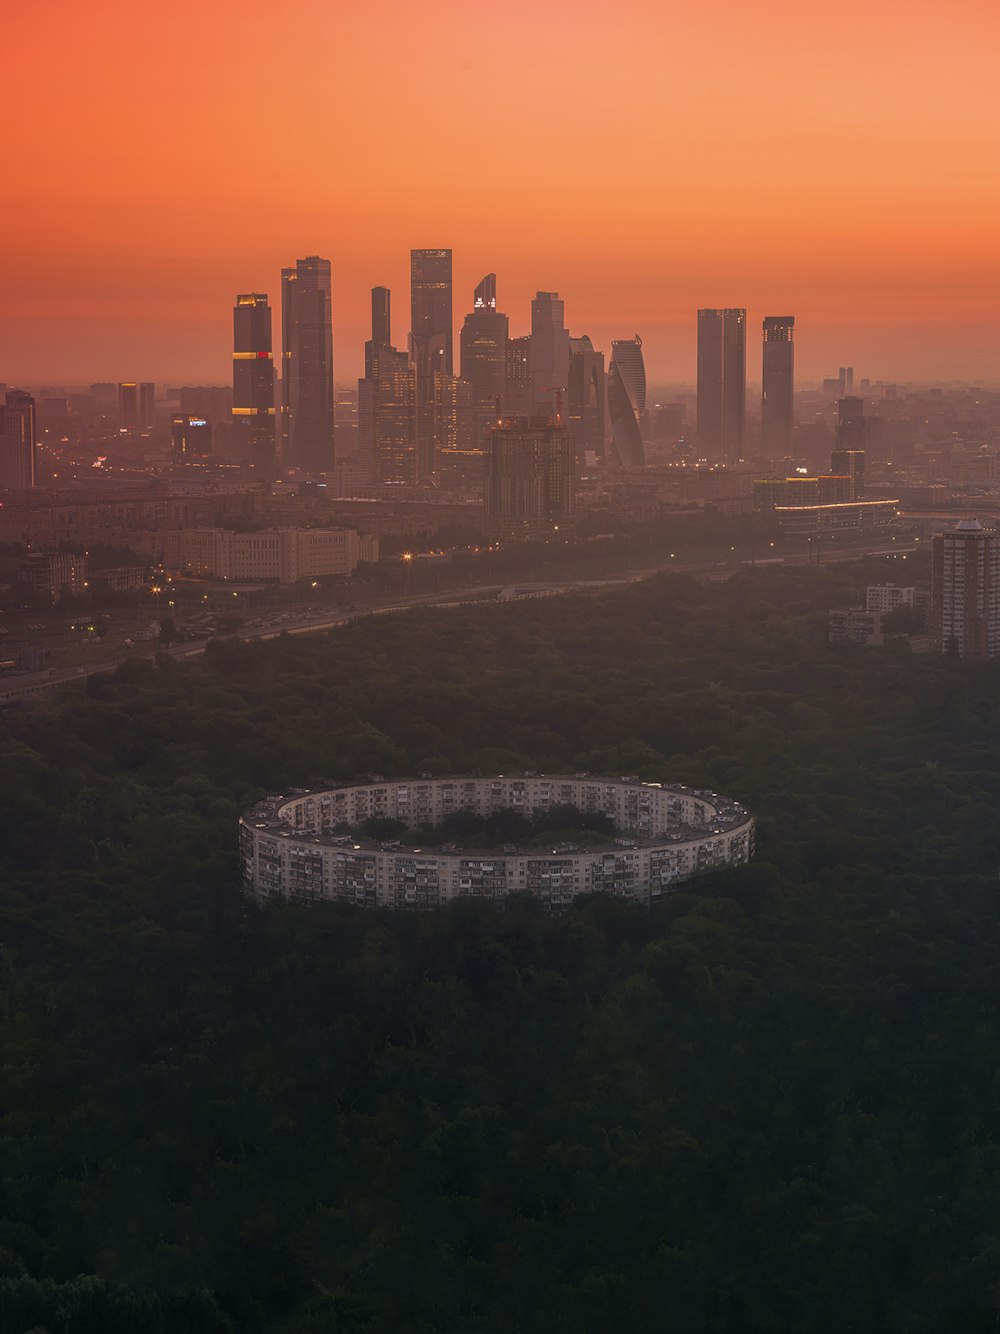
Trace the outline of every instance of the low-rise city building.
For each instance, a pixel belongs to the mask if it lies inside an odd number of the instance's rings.
[[[237,532],[220,528],[163,531],[153,534],[155,553],[169,572],[233,580],[275,580],[281,583],[293,583],[300,579],[351,575],[360,561],[378,561],[378,539],[349,529],[282,528],[253,532]]]

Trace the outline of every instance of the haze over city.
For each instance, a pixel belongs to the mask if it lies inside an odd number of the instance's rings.
[[[529,302],[536,289],[560,291],[570,325],[603,346],[640,329],[652,381],[693,382],[695,309],[706,306],[746,306],[752,323],[770,311],[795,311],[802,383],[849,362],[873,380],[996,379],[995,307],[1000,296],[995,58],[1000,22],[995,5],[918,3],[703,5],[508,4],[501,15],[474,5],[348,7],[295,0],[279,12],[260,3],[179,4],[155,10],[107,1],[83,8],[59,1],[21,7],[7,17],[7,179],[17,182],[22,206],[6,211],[0,356],[7,382],[67,384],[125,377],[218,383],[230,364],[228,313],[235,291],[276,291],[279,268],[314,252],[331,258],[336,378],[349,381],[361,372],[371,286],[405,290],[410,246],[450,246],[455,257],[456,316],[483,272],[496,271],[512,334],[527,331]]]
[[[0,289],[0,1334],[998,1334],[1000,1305],[1000,335],[998,1],[507,0],[174,2],[21,0],[4,20],[4,199]]]

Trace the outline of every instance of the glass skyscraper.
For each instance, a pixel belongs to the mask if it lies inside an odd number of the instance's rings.
[[[332,468],[334,453],[333,439],[334,419],[333,365],[330,261],[315,255],[296,261],[296,267],[282,269],[282,386],[281,451],[283,467],[296,467],[310,473],[322,472]]]
[[[700,453],[711,460],[733,464],[744,458],[746,377],[746,308],[720,309],[699,309],[698,314],[697,383],[697,429]]]
[[[763,325],[762,375],[762,452],[766,458],[787,458],[792,453],[793,439],[794,346],[793,338],[794,317],[790,316],[764,318]]]
[[[645,458],[640,426],[640,421],[645,411],[646,395],[646,376],[639,335],[635,335],[631,340],[612,340],[612,354],[608,375],[608,403],[612,429],[613,450],[619,464],[627,470],[644,467]]]
[[[252,464],[256,470],[268,475],[273,471],[275,447],[275,401],[271,311],[266,293],[237,294],[234,310],[232,441],[234,453],[244,462]]]
[[[430,477],[435,469],[435,376],[440,374],[453,375],[452,253],[451,249],[413,249],[411,253],[411,355],[416,374],[417,473],[421,480]]]
[[[484,443],[487,432],[495,425],[498,414],[497,405],[505,393],[508,329],[508,317],[496,309],[496,276],[489,273],[475,289],[473,310],[467,315],[460,335],[461,377],[471,385],[473,410],[476,417],[475,439],[477,444]]]

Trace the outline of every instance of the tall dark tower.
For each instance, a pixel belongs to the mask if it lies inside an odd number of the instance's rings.
[[[496,276],[489,273],[475,289],[473,310],[466,316],[460,336],[461,377],[471,385],[475,427],[474,443],[478,446],[485,441],[486,433],[494,427],[496,418],[496,403],[505,393],[508,332],[508,317],[496,309]]]
[[[793,340],[794,316],[764,317],[763,326],[762,379],[762,451],[765,458],[783,458],[791,455],[793,443],[794,345]]]
[[[366,375],[370,375],[370,357],[372,353],[391,346],[391,296],[390,289],[383,287],[374,287],[371,292],[372,337],[366,344]]]
[[[421,480],[432,476],[435,466],[434,413],[436,374],[453,375],[452,256],[451,249],[413,249],[411,253],[411,355],[416,374],[417,469]]]
[[[505,386],[503,405],[504,416],[530,415],[533,407],[531,361],[531,341],[530,334],[508,339],[506,354]]]
[[[700,450],[711,460],[734,464],[743,458],[745,429],[746,353],[746,308],[698,310],[698,437]]]
[[[864,415],[864,401],[861,397],[847,396],[837,400],[838,419],[836,429],[836,450],[865,450],[867,445],[867,425]]]
[[[557,415],[558,390],[564,398],[568,387],[570,354],[568,333],[564,320],[564,303],[555,292],[538,291],[531,304],[531,340],[530,351],[534,401],[532,410]]]
[[[34,398],[23,390],[7,390],[4,403],[0,408],[0,490],[27,490],[36,486],[36,423]]]
[[[237,294],[234,310],[233,394],[232,420],[234,453],[267,477],[273,473],[275,448],[275,405],[271,310],[266,293]]]
[[[359,442],[361,454],[377,481],[415,484],[420,480],[417,463],[416,431],[415,372],[407,353],[396,350],[391,343],[390,292],[387,287],[372,288],[372,335],[365,345],[365,376],[358,381]]]
[[[327,471],[333,465],[333,365],[330,261],[314,255],[297,261],[295,267],[282,269],[282,403],[281,444],[282,462],[285,467],[297,467],[308,472]]]

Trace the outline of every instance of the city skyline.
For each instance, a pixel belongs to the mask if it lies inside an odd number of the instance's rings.
[[[651,381],[692,381],[691,311],[738,304],[756,318],[776,310],[797,315],[799,379],[816,380],[845,363],[874,380],[997,379],[993,312],[1000,297],[1000,264],[993,244],[1000,193],[992,168],[999,131],[989,89],[1000,16],[984,3],[952,5],[947,23],[927,0],[828,9],[773,0],[753,9],[717,1],[682,15],[636,0],[624,25],[596,4],[510,5],[501,24],[451,2],[419,15],[400,7],[385,17],[295,0],[282,21],[311,35],[307,45],[277,43],[266,10],[221,2],[197,14],[198,43],[188,41],[184,2],[167,21],[105,1],[85,11],[53,0],[15,13],[6,32],[12,118],[7,167],[30,205],[10,212],[0,267],[5,316],[0,326],[0,375],[8,382],[86,382],[110,377],[219,382],[230,352],[222,311],[240,290],[276,293],[278,269],[290,256],[319,253],[331,259],[339,378],[359,374],[372,285],[406,291],[407,250],[426,243],[454,249],[454,289],[466,293],[485,272],[498,273],[513,334],[524,333],[533,292],[558,291],[566,303],[566,324],[605,348],[627,328],[642,329]],[[442,151],[426,153],[419,106],[431,68],[442,116]],[[592,130],[545,147],[570,106],[580,108]],[[244,71],[253,68],[272,92],[253,101],[254,133],[248,134]],[[380,96],[371,108],[372,59],[347,59],[348,52],[378,52]],[[620,183],[605,201],[593,189],[602,178]],[[618,132],[621,105],[630,107],[628,136]],[[485,132],[501,115],[504,136]]]

